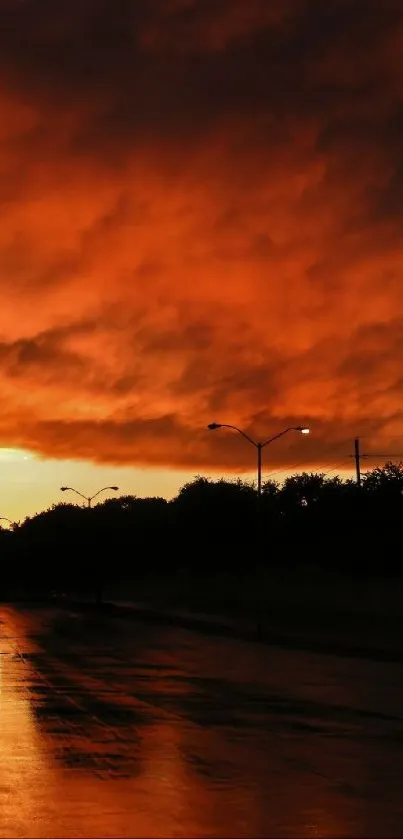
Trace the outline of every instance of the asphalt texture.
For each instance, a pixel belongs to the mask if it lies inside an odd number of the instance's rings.
[[[397,837],[403,835],[403,663],[306,650],[259,644],[138,620],[65,610],[2,606],[0,614],[0,837],[290,837]]]

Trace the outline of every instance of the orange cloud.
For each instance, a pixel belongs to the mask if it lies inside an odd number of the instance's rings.
[[[403,220],[402,89],[403,8],[399,2],[376,4],[305,0],[271,4],[264,0],[238,1],[166,0],[78,0],[61,9],[49,0],[0,1],[0,198],[3,210],[0,231],[0,323],[1,445],[27,447],[51,456],[88,458],[96,461],[188,467],[249,467],[251,455],[230,435],[215,438],[204,430],[210,420],[240,424],[252,434],[267,436],[288,425],[309,424],[315,432],[307,449],[311,463],[321,463],[329,446],[356,434],[389,437],[403,432],[401,355],[403,310],[401,225]],[[290,437],[270,453],[279,466],[292,462],[301,440]]]

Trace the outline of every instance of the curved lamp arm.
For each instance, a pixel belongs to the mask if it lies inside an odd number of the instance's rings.
[[[261,443],[261,447],[263,447],[283,436],[287,433],[294,430],[298,431],[302,431],[302,428],[298,427],[289,427],[271,437],[267,439]]]
[[[258,442],[252,439],[248,434],[238,427],[230,424],[219,423],[213,422],[208,425],[209,430],[215,430],[223,427],[232,429],[236,431],[255,447],[260,449],[291,431],[296,431],[305,434],[309,434],[309,429],[301,426],[289,427],[262,442]]]
[[[89,498],[83,494],[79,491],[74,488],[70,487],[60,487],[61,491],[65,492],[66,491],[71,491],[75,493],[80,496],[88,502]]]
[[[209,430],[215,430],[221,428],[228,428],[232,429],[236,431],[240,434],[250,443],[257,448],[259,444],[248,435],[248,434],[238,427],[234,425],[222,423],[212,423],[208,425]]]
[[[116,486],[108,486],[99,490],[93,495],[90,498],[91,501],[101,493],[108,490],[118,491],[119,488]]]

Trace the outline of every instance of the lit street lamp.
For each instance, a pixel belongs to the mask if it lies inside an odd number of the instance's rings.
[[[246,432],[234,425],[213,422],[208,425],[209,430],[214,431],[223,428],[229,428],[235,430],[245,438],[248,442],[254,446],[257,451],[257,484],[258,502],[257,539],[258,543],[261,536],[261,504],[260,502],[262,490],[262,450],[267,445],[291,431],[295,431],[304,434],[309,434],[310,429],[302,426],[289,427],[262,442],[254,441]],[[262,624],[262,606],[259,593],[264,590],[264,581],[260,579],[260,574],[256,582],[258,596],[256,622],[257,620],[257,636],[260,641],[263,637]]]
[[[60,488],[62,492],[69,491],[73,492],[80,496],[87,502],[88,508],[91,508],[92,503],[93,499],[97,497],[101,493],[110,490],[114,491],[118,491],[119,487],[115,486],[111,486],[105,487],[99,490],[92,496],[87,496],[83,494],[79,491],[74,488],[65,486]]]
[[[257,451],[257,488],[258,496],[261,496],[262,488],[262,451],[265,446],[291,431],[295,431],[304,434],[309,434],[311,429],[301,426],[289,427],[262,442],[255,441],[246,433],[241,429],[233,425],[213,422],[208,425],[208,429],[212,431],[222,428],[229,428],[235,430],[240,434],[250,443],[254,446]]]

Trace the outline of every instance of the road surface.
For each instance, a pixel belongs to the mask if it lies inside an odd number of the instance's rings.
[[[0,837],[267,837],[393,837],[403,836],[403,671],[402,664],[328,656],[200,635],[190,631],[132,621],[106,621],[8,606],[0,608]]]

